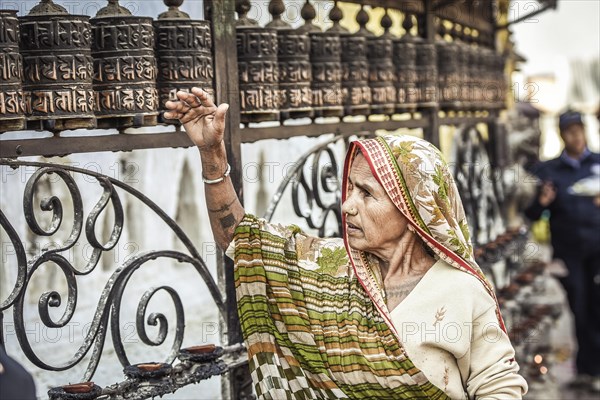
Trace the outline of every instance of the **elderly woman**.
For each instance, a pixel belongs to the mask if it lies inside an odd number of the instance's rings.
[[[410,137],[385,137],[356,141],[351,144],[345,163],[342,192],[343,239],[321,239],[307,235],[295,226],[274,225],[245,213],[231,183],[223,139],[227,104],[216,106],[204,91],[196,88],[190,93],[178,92],[179,101],[167,103],[167,118],[179,119],[200,151],[207,204],[214,236],[221,248],[233,250],[239,315],[249,355],[249,365],[257,394],[263,399],[323,399],[342,398],[365,399],[519,399],[526,391],[526,382],[518,373],[519,368],[501,318],[493,290],[474,260],[464,213],[453,179],[439,151],[428,142]]]

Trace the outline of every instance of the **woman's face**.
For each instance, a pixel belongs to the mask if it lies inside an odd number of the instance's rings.
[[[371,253],[382,258],[396,248],[401,237],[407,229],[408,220],[394,205],[383,188],[372,174],[370,167],[363,155],[358,153],[352,164],[347,184],[347,194],[346,199],[342,205],[342,212],[346,214],[346,228],[349,245],[355,249]]]

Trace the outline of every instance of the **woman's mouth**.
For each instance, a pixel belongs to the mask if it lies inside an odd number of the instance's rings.
[[[361,229],[355,225],[349,222],[346,222],[347,231],[348,233],[352,233],[359,232]]]

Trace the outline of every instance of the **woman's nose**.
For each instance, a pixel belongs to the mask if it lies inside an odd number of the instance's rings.
[[[342,213],[349,213],[350,210],[353,209],[353,205],[352,196],[353,195],[349,194],[345,201],[342,204]]]

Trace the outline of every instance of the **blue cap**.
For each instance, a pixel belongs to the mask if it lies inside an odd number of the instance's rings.
[[[559,127],[560,131],[563,131],[571,125],[576,124],[584,125],[583,120],[581,114],[578,112],[569,110],[571,111],[567,111],[560,115],[559,120]]]

